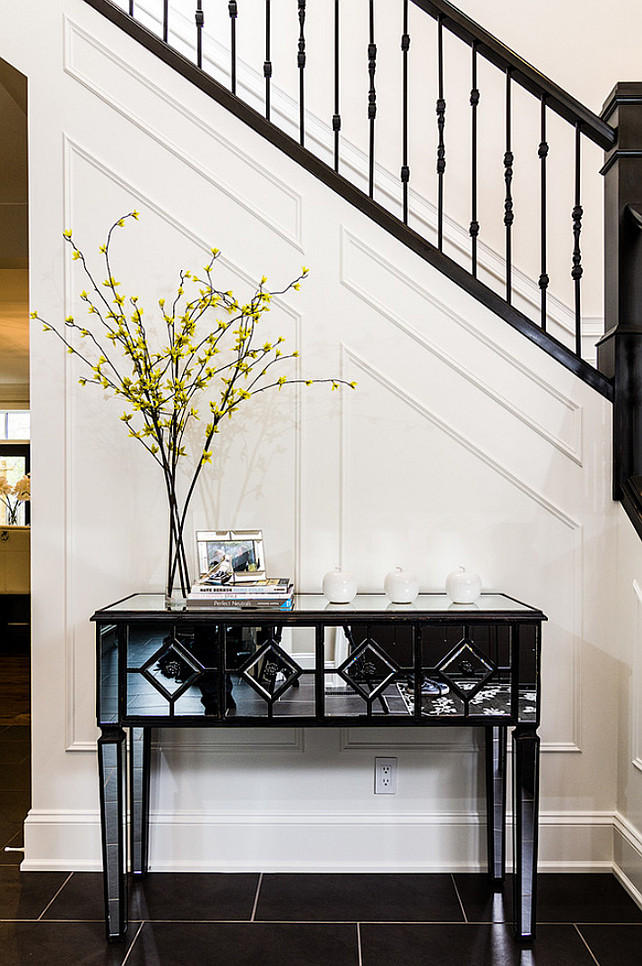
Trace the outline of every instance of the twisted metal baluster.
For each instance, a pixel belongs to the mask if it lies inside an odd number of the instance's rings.
[[[263,71],[265,80],[265,109],[266,119],[270,120],[271,104],[271,81],[272,73],[271,50],[271,0],[266,0],[265,17],[265,59],[263,67]]]
[[[574,246],[573,251],[571,276],[574,282],[575,312],[575,351],[578,357],[581,357],[581,307],[580,303],[581,285],[581,280],[583,273],[580,240],[582,224],[583,209],[580,203],[581,181],[581,122],[577,121],[575,127],[575,205],[572,212]]]
[[[512,227],[514,219],[513,203],[511,189],[513,170],[514,156],[511,149],[511,70],[507,68],[506,75],[506,148],[504,156],[504,176],[506,191],[504,206],[504,220],[506,235],[506,300],[510,305],[512,297]]]
[[[335,0],[334,7],[334,112],[332,120],[332,127],[334,134],[334,169],[337,173],[339,168],[339,155],[341,123],[340,108],[340,0]]]
[[[368,56],[369,89],[368,98],[368,116],[370,128],[369,153],[369,197],[373,199],[374,189],[374,160],[375,138],[376,98],[375,80],[377,49],[375,42],[374,23],[374,0],[369,0],[369,33]]]
[[[546,166],[549,147],[546,137],[546,94],[541,94],[541,110],[540,143],[538,149],[538,156],[541,162],[541,199],[540,203],[541,211],[540,245],[541,249],[541,271],[538,282],[541,295],[541,327],[545,332],[547,325],[547,310],[546,306],[547,290],[549,283],[549,277],[547,273],[547,212],[546,208],[547,190],[547,171]]]
[[[163,33],[162,38],[165,43],[168,41],[168,24],[169,4],[169,0],[163,0]]]
[[[471,218],[469,229],[471,240],[471,267],[473,276],[477,278],[477,240],[480,228],[477,218],[477,164],[478,160],[477,153],[478,149],[477,112],[480,97],[480,93],[477,87],[477,43],[473,41],[472,50],[472,80],[470,96],[471,114]]]
[[[402,155],[402,164],[400,174],[402,186],[403,208],[403,218],[404,224],[408,224],[408,187],[410,175],[410,169],[408,163],[408,54],[410,46],[410,36],[408,32],[408,0],[404,0],[403,9],[403,31],[401,39],[403,81],[403,99]]]
[[[238,9],[236,0],[231,0],[228,4],[228,11],[230,19],[230,50],[231,64],[230,68],[231,84],[231,92],[236,95],[236,21],[238,14]]]
[[[444,96],[443,71],[443,24],[441,14],[438,19],[438,98],[436,104],[436,109],[438,132],[437,165],[438,183],[438,229],[437,233],[438,249],[442,252],[443,246],[443,182],[446,165],[446,154],[444,138],[446,103]]]
[[[300,144],[304,146],[304,75],[306,63],[305,40],[304,30],[306,11],[306,0],[298,0],[299,33],[297,63],[299,71],[299,100],[300,122]]]
[[[197,7],[195,12],[196,34],[197,66],[202,69],[202,35],[204,24],[204,14],[202,8],[202,0],[197,0]]]

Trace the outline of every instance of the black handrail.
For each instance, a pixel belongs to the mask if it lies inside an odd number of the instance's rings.
[[[415,5],[437,20],[452,33],[471,47],[475,44],[478,53],[504,72],[510,71],[512,80],[540,99],[545,94],[548,107],[573,125],[580,123],[582,132],[604,150],[608,150],[616,143],[617,133],[611,126],[514,52],[482,27],[446,0],[411,0]]]

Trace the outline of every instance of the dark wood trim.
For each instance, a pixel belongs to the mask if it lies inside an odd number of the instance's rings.
[[[628,478],[621,488],[621,502],[624,509],[627,514],[640,538],[642,538],[642,476],[636,476]]]

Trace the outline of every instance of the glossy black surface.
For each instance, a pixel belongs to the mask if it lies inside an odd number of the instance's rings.
[[[97,611],[97,713],[101,734],[99,752],[106,932],[110,941],[123,937],[127,920],[127,883],[125,874],[126,780],[124,773],[124,727],[130,728],[130,866],[135,878],[147,872],[149,801],[149,745],[151,728],[173,726],[208,727],[302,725],[321,727],[410,725],[425,727],[469,725],[486,728],[486,801],[489,876],[494,881],[504,877],[506,729],[516,724],[514,739],[514,931],[522,941],[534,937],[537,854],[539,678],[542,612],[500,594],[483,594],[475,604],[453,605],[445,595],[420,595],[413,605],[390,605],[382,595],[358,596],[351,605],[329,605],[321,595],[297,595],[292,611],[229,609],[163,611],[158,595],[136,595]],[[296,663],[300,650],[283,639],[286,632],[307,634],[308,661]]]

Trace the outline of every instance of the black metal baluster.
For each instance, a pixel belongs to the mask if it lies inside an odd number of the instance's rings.
[[[477,111],[480,98],[480,93],[477,87],[477,44],[475,41],[472,46],[472,80],[470,96],[471,114],[471,218],[469,229],[471,240],[471,269],[473,277],[477,277],[477,240],[480,228],[477,218],[477,152],[478,148]]]
[[[505,255],[506,273],[506,300],[510,305],[512,297],[512,227],[514,219],[513,204],[511,189],[513,174],[513,168],[514,156],[511,149],[511,70],[507,68],[506,75],[506,148],[504,156],[504,176],[506,191],[504,207],[504,221],[506,233],[506,251]]]
[[[446,167],[446,157],[444,137],[446,102],[444,98],[443,71],[443,27],[441,14],[438,19],[438,98],[436,104],[436,109],[438,132],[437,165],[438,181],[438,210],[437,214],[438,222],[437,238],[439,251],[443,250],[443,180]]]
[[[408,187],[410,172],[408,161],[408,54],[410,46],[410,37],[408,31],[408,0],[404,0],[403,9],[403,31],[401,39],[403,82],[403,104],[402,109],[403,113],[402,128],[402,163],[400,175],[402,185],[403,203],[403,223],[408,224]]]
[[[228,11],[230,19],[230,49],[231,65],[230,69],[231,81],[231,92],[236,95],[236,21],[238,14],[238,9],[236,0],[229,0],[228,7]]]
[[[369,197],[373,199],[374,189],[374,160],[375,138],[376,98],[375,80],[377,48],[375,43],[374,20],[374,0],[369,0],[369,33],[368,56],[369,89],[368,98],[368,116],[370,129],[369,148]]]
[[[306,0],[298,0],[299,33],[297,63],[299,71],[299,99],[300,127],[300,145],[304,145],[305,128],[304,119],[304,79],[306,62],[305,41],[305,35],[304,31],[306,11]]]
[[[335,0],[334,9],[334,112],[332,120],[332,126],[334,134],[334,170],[338,173],[339,165],[339,150],[341,125],[340,106],[340,0]]]
[[[168,41],[168,24],[169,4],[169,0],[163,0],[163,41],[166,42]]]
[[[581,358],[581,316],[580,293],[582,274],[580,239],[582,224],[583,209],[580,203],[581,181],[581,123],[577,121],[575,127],[575,205],[572,212],[573,231],[574,243],[571,276],[574,282],[575,316],[575,349],[577,356]]]
[[[541,295],[541,328],[546,331],[547,323],[547,311],[546,306],[547,290],[549,283],[549,277],[547,273],[547,213],[546,209],[547,189],[546,180],[547,172],[546,165],[549,148],[546,138],[546,94],[541,94],[541,116],[540,143],[538,149],[538,156],[541,162],[541,227],[540,231],[541,235],[540,241],[541,247],[541,271],[538,282]]]
[[[196,32],[197,67],[202,68],[202,35],[204,24],[204,14],[202,8],[202,0],[197,0],[197,6],[195,14]]]
[[[263,69],[265,80],[265,107],[266,119],[270,120],[271,102],[271,80],[272,74],[271,51],[271,0],[266,0],[265,21],[265,36],[266,40],[265,49],[265,59]]]
[[[129,0],[129,8],[128,10],[129,16],[133,17],[134,13],[134,0]]]

